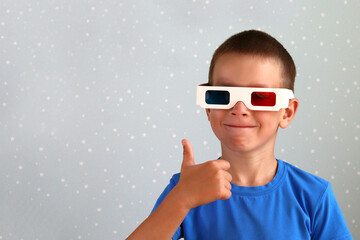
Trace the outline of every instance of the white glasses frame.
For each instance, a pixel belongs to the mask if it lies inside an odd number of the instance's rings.
[[[212,86],[209,86],[202,84],[197,87],[197,92],[196,103],[201,107],[207,109],[229,109],[233,107],[237,102],[242,101],[250,110],[265,111],[277,111],[283,108],[287,108],[289,104],[290,99],[294,98],[294,94],[292,90],[283,88],[260,88],[238,87]],[[251,104],[251,94],[254,92],[272,92],[276,94],[276,102],[274,106],[255,106]],[[206,91],[212,90],[228,91],[230,95],[230,102],[227,104],[210,104],[206,103]]]

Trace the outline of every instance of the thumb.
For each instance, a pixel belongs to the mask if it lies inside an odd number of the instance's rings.
[[[185,167],[195,165],[193,149],[192,146],[188,140],[184,139],[182,140],[183,150],[183,160],[181,168],[182,170]]]

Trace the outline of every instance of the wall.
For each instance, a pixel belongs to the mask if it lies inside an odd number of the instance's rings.
[[[135,229],[147,216],[172,175],[179,171],[182,158],[181,138],[188,138],[193,145],[196,159],[199,163],[220,156],[219,145],[210,128],[203,109],[195,105],[196,85],[206,82],[209,62],[216,47],[232,34],[248,29],[260,29],[276,37],[291,53],[297,65],[296,94],[300,101],[300,108],[294,121],[288,129],[280,130],[276,150],[276,156],[330,181],[354,239],[359,239],[360,210],[359,206],[360,154],[359,142],[360,42],[359,16],[360,6],[359,1],[199,1],[74,1],[64,0],[40,1],[23,1],[1,0],[0,5],[0,183],[0,239],[123,239]]]

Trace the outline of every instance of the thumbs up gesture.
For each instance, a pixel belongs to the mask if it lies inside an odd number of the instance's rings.
[[[200,164],[195,164],[193,149],[189,141],[185,139],[182,141],[183,147],[183,160],[181,168],[180,179],[176,187],[177,192],[182,199],[184,199],[184,203],[189,209],[212,202],[219,199],[224,200],[231,197],[231,185],[230,183],[232,179],[231,174],[226,171],[230,168],[230,162],[221,159],[210,161]]]

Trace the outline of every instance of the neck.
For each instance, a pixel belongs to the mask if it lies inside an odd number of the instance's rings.
[[[231,165],[230,169],[228,170],[232,177],[233,178],[232,183],[237,184],[235,185],[250,187],[267,185],[265,184],[269,183],[275,177],[277,169],[277,162],[274,156],[273,151],[251,152],[241,153],[232,151],[223,146],[222,147],[222,159],[229,161]]]

